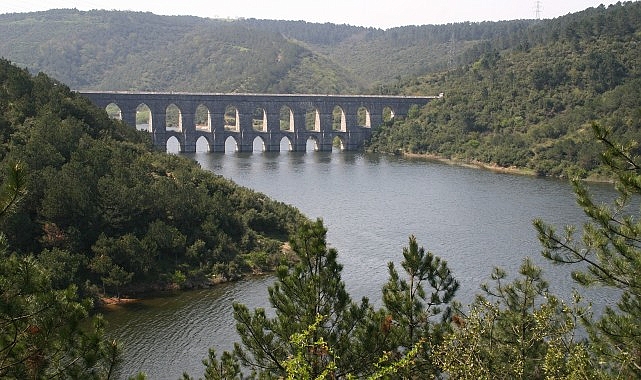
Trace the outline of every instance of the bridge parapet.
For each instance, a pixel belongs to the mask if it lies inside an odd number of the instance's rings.
[[[405,117],[412,105],[423,106],[438,96],[387,96],[365,95],[314,95],[292,94],[233,94],[211,93],[92,91],[79,91],[98,107],[104,108],[114,103],[120,110],[122,120],[135,127],[138,107],[144,104],[150,109],[150,131],[154,145],[165,151],[168,139],[173,137],[178,140],[181,152],[195,152],[198,139],[205,138],[211,152],[224,152],[226,139],[233,137],[239,151],[252,151],[255,138],[261,138],[266,151],[278,151],[283,138],[287,139],[293,151],[304,151],[309,138],[314,140],[319,151],[331,151],[334,138],[340,139],[344,150],[358,150],[371,135],[371,130],[381,125],[384,120],[383,113],[386,108],[394,118]],[[179,130],[167,130],[167,110],[172,104],[179,109]],[[206,131],[196,127],[196,110],[202,106],[207,109],[209,126]],[[225,116],[231,108],[236,110],[235,119],[237,127],[232,130],[227,130]],[[259,129],[255,128],[255,120],[263,126]],[[335,114],[340,115],[340,120],[336,120]]]

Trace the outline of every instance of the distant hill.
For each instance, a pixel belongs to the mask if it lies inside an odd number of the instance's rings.
[[[324,56],[347,70],[374,92],[385,90],[389,91],[391,87],[397,88],[401,81],[428,73],[443,70],[467,63],[476,58],[486,41],[499,41],[505,46],[518,43],[513,39],[518,39],[522,32],[538,23],[534,20],[525,20],[473,23],[468,22],[444,25],[406,26],[386,30],[329,24],[318,24],[296,21],[243,20],[242,23],[259,30],[273,31],[301,44],[317,54]]]
[[[496,23],[466,23],[441,26],[411,26],[387,30],[330,24],[317,24],[300,21],[275,21],[250,19],[220,20],[181,16],[161,16],[142,12],[51,10],[44,12],[0,15],[0,56],[34,72],[44,72],[76,89],[201,91],[208,92],[327,93],[354,93],[387,91],[398,86],[400,80],[443,69],[469,60],[469,49],[489,39],[512,34],[530,26],[534,21],[515,21]]]
[[[347,72],[331,61],[315,54],[298,44],[292,43],[277,33],[252,29],[240,22],[206,19],[194,17],[158,16],[150,13],[105,11],[52,10],[46,12],[0,15],[0,55],[33,72],[44,72],[76,89],[133,90],[161,90],[215,92],[316,92],[329,93],[358,92],[362,86]]]

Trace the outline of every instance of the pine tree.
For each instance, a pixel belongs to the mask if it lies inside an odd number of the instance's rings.
[[[88,316],[91,305],[90,300],[78,300],[76,286],[70,286],[64,289],[54,289],[47,269],[33,255],[24,257],[9,253],[8,242],[4,234],[0,232],[0,378],[29,378],[33,379],[60,378],[109,379],[120,358],[120,350],[116,342],[105,341],[102,321],[99,317],[90,321]],[[22,198],[26,192],[25,171],[19,163],[10,167],[9,174],[0,193],[0,216],[5,216]]]
[[[261,378],[279,378],[287,375],[287,367],[292,358],[297,358],[299,364],[308,370],[312,379],[324,374],[333,378],[345,378],[348,374],[357,375],[375,371],[375,363],[382,354],[377,341],[384,339],[385,334],[379,334],[380,319],[365,298],[358,304],[352,301],[341,278],[342,267],[337,260],[337,250],[327,247],[326,230],[321,220],[303,224],[290,242],[292,250],[298,255],[298,262],[291,268],[283,266],[278,269],[276,282],[269,290],[269,300],[274,313],[259,308],[251,312],[244,304],[234,304],[234,316],[241,341],[234,346],[234,359]],[[301,342],[291,338],[305,331],[310,332],[302,337],[308,341],[301,352]]]
[[[586,325],[600,361],[608,366],[608,373],[625,378],[641,378],[641,224],[638,205],[630,202],[638,202],[641,191],[641,160],[638,155],[639,149],[634,141],[624,145],[613,143],[607,130],[595,124],[594,130],[598,139],[605,147],[603,158],[615,176],[615,184],[618,195],[612,206],[602,205],[595,202],[585,185],[577,180],[573,181],[577,201],[590,220],[583,225],[583,232],[580,240],[575,237],[576,227],[568,226],[560,236],[553,227],[538,219],[534,224],[544,249],[543,255],[556,263],[571,264],[580,264],[572,277],[580,284],[586,286],[598,285],[618,289],[621,295],[616,307],[607,306],[599,320],[595,321],[586,320]]]
[[[547,283],[542,276],[542,270],[526,258],[519,269],[520,276],[510,282],[506,281],[506,272],[498,267],[494,269],[491,276],[494,285],[482,284],[483,294],[477,296],[466,316],[460,309],[453,319],[454,331],[448,335],[435,353],[435,359],[451,379],[584,379],[599,378],[593,369],[585,345],[575,342],[577,319],[588,312],[580,304],[580,297],[576,296],[573,304],[568,305],[549,292]],[[591,376],[583,376],[584,372]]]
[[[425,376],[429,374],[436,375],[437,371],[432,362],[432,350],[440,341],[447,324],[450,309],[448,305],[452,300],[460,284],[454,278],[446,262],[430,252],[426,252],[423,247],[419,247],[415,236],[409,236],[409,246],[403,248],[403,260],[401,265],[407,275],[407,279],[402,279],[391,261],[388,265],[390,278],[383,288],[383,301],[389,317],[389,325],[395,336],[396,344],[394,348],[399,354],[419,343],[422,350],[412,366],[406,369],[405,375],[410,378],[420,375]],[[430,294],[425,290],[429,286]]]

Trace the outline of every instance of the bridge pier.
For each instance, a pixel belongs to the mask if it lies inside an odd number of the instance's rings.
[[[155,130],[151,132],[152,134],[152,141],[155,148],[159,150],[166,150],[166,143],[167,141],[166,132],[162,131],[155,131]]]
[[[296,133],[292,142],[292,151],[295,152],[306,152],[307,136],[302,133]]]
[[[266,140],[264,143],[265,151],[268,152],[279,152],[280,150],[280,134],[278,133],[268,132]]]
[[[331,152],[333,148],[333,135],[329,133],[322,133],[320,138],[318,142],[318,150],[321,152]]]
[[[323,152],[331,152],[333,148],[333,139],[334,135],[333,126],[333,108],[331,104],[324,104],[325,108],[320,115],[320,134],[317,141],[318,147],[318,151]]]
[[[380,112],[374,114],[370,113],[370,123],[371,127],[378,127],[382,126],[383,122],[383,117],[382,113],[383,111],[381,108]]]
[[[137,112],[135,108],[133,109],[129,108],[124,110],[121,109],[121,120],[127,124],[131,126],[132,126],[136,127],[137,123],[136,122],[136,116]]]
[[[213,141],[209,146],[210,152],[215,153],[224,153],[225,151],[225,137],[219,133],[214,132]]]
[[[195,108],[192,113],[191,110],[189,110],[181,115],[180,128],[183,136],[184,144],[182,152],[187,153],[196,153],[196,140],[195,117]]]

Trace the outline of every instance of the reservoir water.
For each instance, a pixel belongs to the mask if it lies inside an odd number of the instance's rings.
[[[575,203],[571,185],[564,181],[505,174],[420,160],[372,154],[341,152],[308,152],[299,153],[287,152],[228,153],[224,154],[197,153],[188,155],[204,168],[283,202],[296,206],[310,218],[322,218],[328,230],[328,243],[339,251],[339,260],[343,265],[343,279],[353,299],[367,297],[380,307],[380,290],[387,278],[388,261],[399,262],[410,235],[415,235],[419,244],[447,261],[461,285],[457,298],[466,305],[480,290],[480,284],[488,280],[493,267],[500,266],[515,275],[523,259],[528,256],[545,269],[544,273],[554,292],[567,296],[574,285],[569,276],[570,268],[553,266],[540,256],[540,248],[532,223],[536,217],[558,226],[583,223],[585,217]],[[209,347],[219,352],[231,349],[236,337],[231,305],[235,300],[251,307],[268,307],[267,288],[273,281],[271,275],[223,285],[212,289],[161,295],[106,314],[111,335],[123,342],[125,359],[120,377],[126,378],[139,371],[145,372],[150,379],[178,379],[184,371],[197,378],[203,374],[202,359],[206,358]],[[598,305],[615,303],[615,296],[604,296],[602,291],[587,292],[588,297]],[[592,185],[592,190],[600,199],[612,199],[613,191],[609,185]]]

